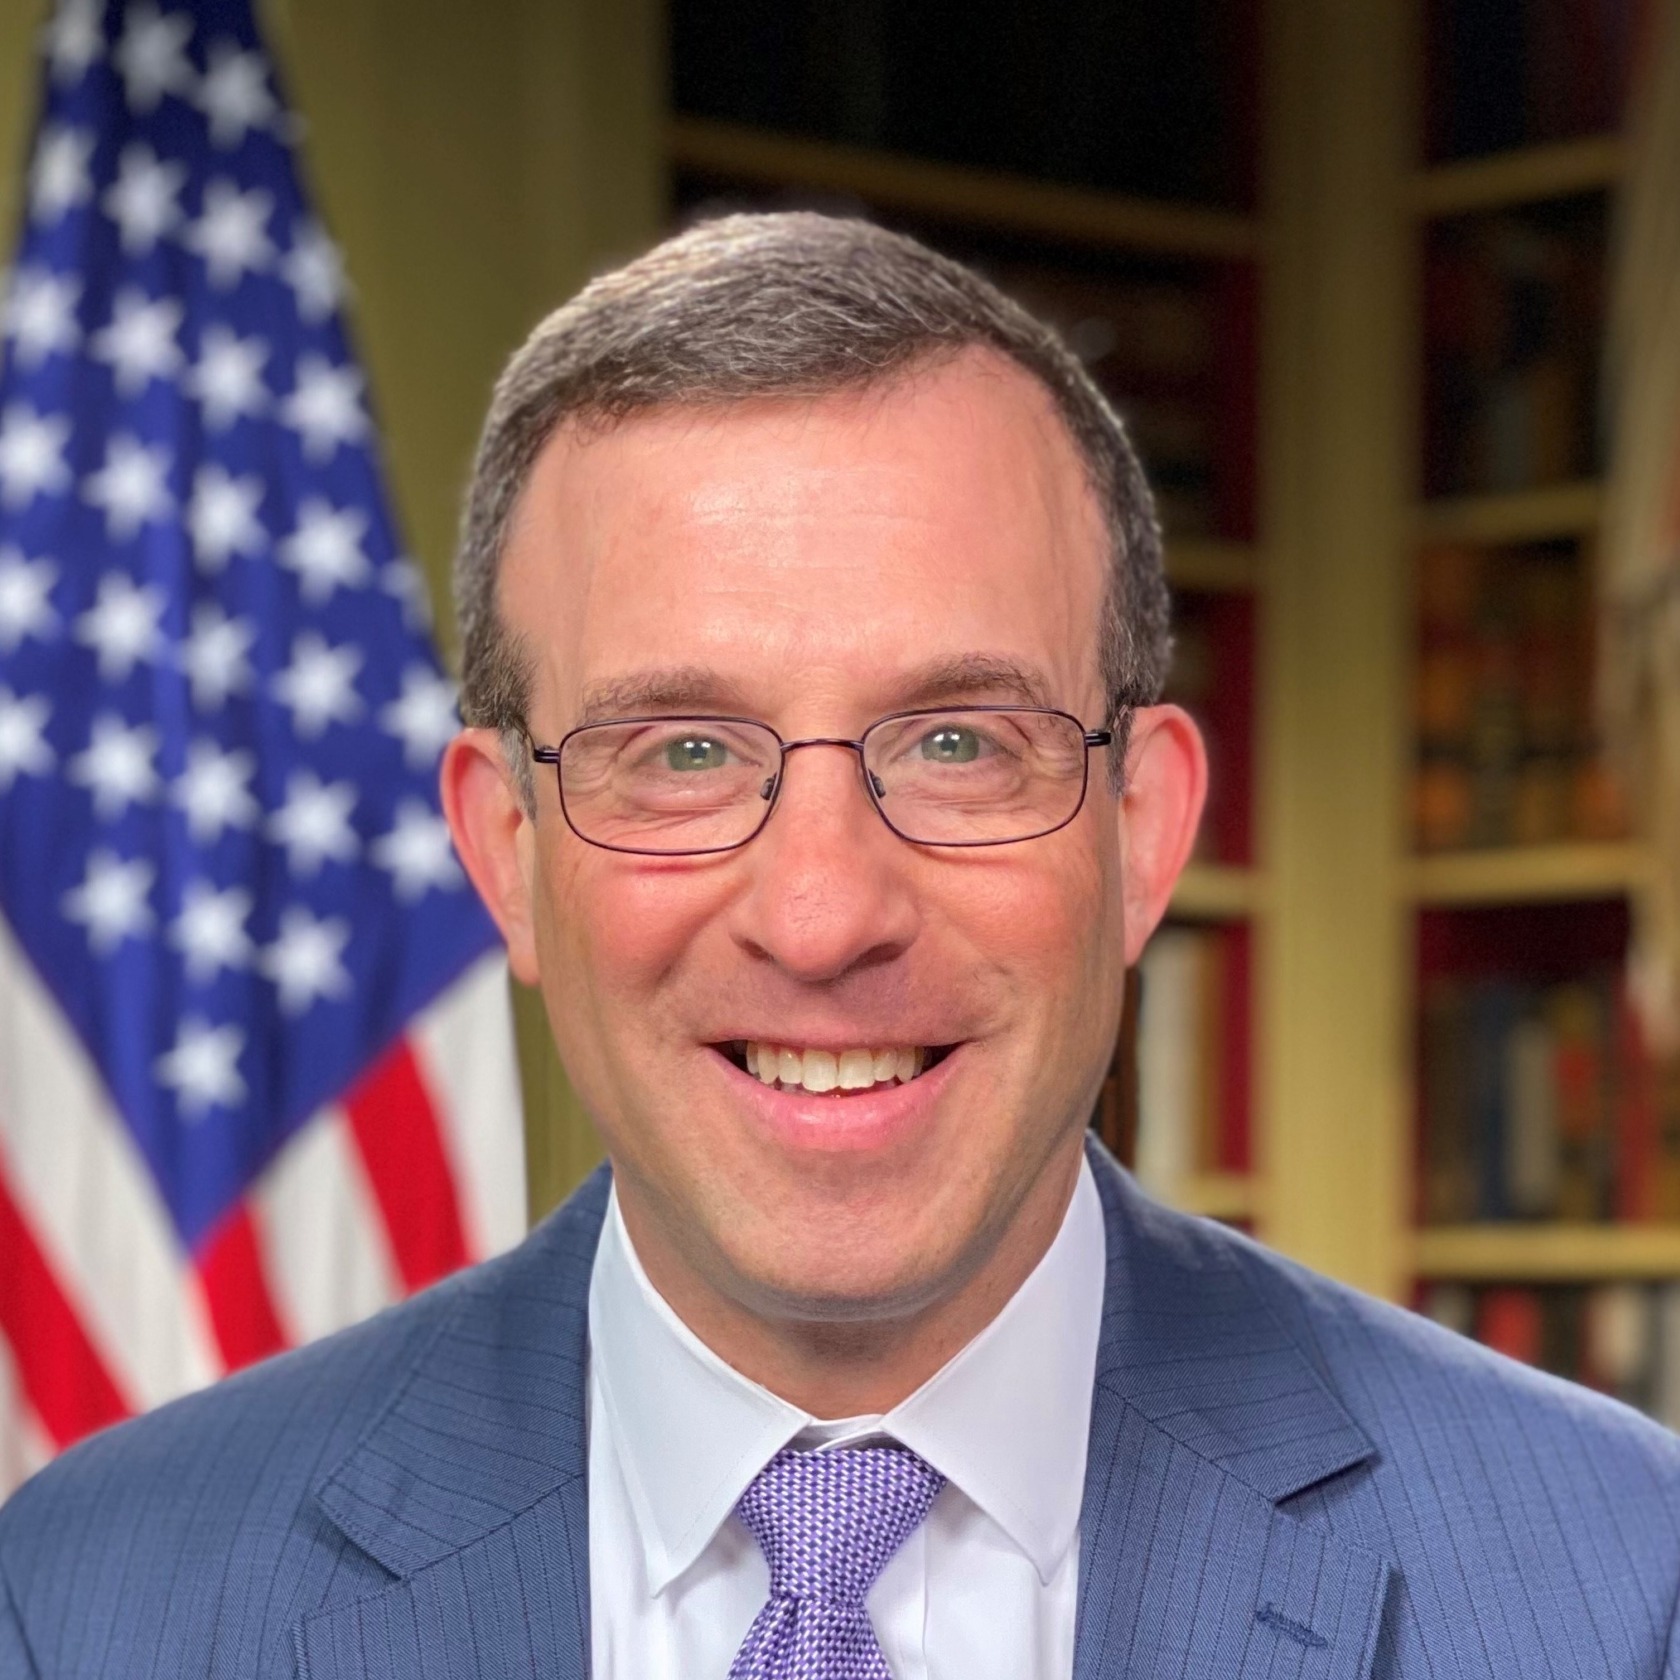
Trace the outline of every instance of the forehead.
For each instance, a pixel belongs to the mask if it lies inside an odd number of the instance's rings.
[[[1049,702],[1082,712],[1101,701],[1097,631],[1108,574],[1107,531],[1080,458],[1047,393],[1025,372],[990,352],[969,352],[881,386],[808,398],[778,398],[652,412],[596,433],[562,429],[541,452],[511,525],[500,581],[500,612],[535,660],[532,720],[551,727],[575,724],[589,696],[680,670],[690,690],[777,721],[890,707],[909,673],[962,664],[1012,666],[1039,682]]]

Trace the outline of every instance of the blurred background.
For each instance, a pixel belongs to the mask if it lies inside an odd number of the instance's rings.
[[[1680,1421],[1680,1084],[1669,1057],[1667,680],[1645,668],[1675,533],[1673,418],[1680,401],[1668,203],[1680,204],[1673,124],[1652,110],[1673,6],[1624,0],[852,0],[273,0],[258,10],[303,129],[303,162],[323,220],[342,246],[393,499],[448,638],[447,573],[459,496],[493,376],[533,322],[590,276],[692,218],[731,208],[812,206],[873,216],[972,262],[1063,330],[1130,422],[1161,498],[1180,622],[1173,692],[1206,726],[1216,781],[1197,857],[1136,982],[1096,1125],[1153,1189],[1328,1271]],[[529,997],[516,1000],[533,1214],[554,1205],[599,1156]],[[38,4],[0,0],[0,225],[14,227],[36,105]],[[1633,466],[1617,422],[1632,406],[1671,425]]]

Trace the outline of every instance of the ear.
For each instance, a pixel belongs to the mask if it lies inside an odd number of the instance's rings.
[[[1189,859],[1206,797],[1208,773],[1205,747],[1197,725],[1179,706],[1164,705],[1138,709],[1133,715],[1127,761],[1126,787],[1121,804],[1125,964],[1129,967],[1137,962],[1147,941],[1166,912],[1174,886]]]
[[[461,731],[445,750],[440,774],[443,809],[462,863],[505,940],[512,974],[526,985],[537,985],[538,973],[532,911],[535,840],[533,820],[526,811],[496,730],[473,728]]]

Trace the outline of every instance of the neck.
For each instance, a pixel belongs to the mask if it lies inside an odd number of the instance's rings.
[[[716,1284],[666,1240],[658,1222],[645,1215],[637,1198],[619,1183],[620,1208],[637,1255],[653,1287],[691,1331],[732,1368],[813,1417],[824,1420],[885,1413],[915,1392],[992,1322],[1044,1256],[1057,1235],[1074,1192],[1083,1155],[1077,1148],[1051,1161],[995,1238],[980,1241],[960,1276],[947,1278],[911,1311],[873,1315],[866,1311],[809,1313],[749,1306],[740,1292]]]

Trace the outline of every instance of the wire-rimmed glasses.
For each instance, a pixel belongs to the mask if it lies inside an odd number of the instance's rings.
[[[1112,730],[1089,730],[1073,715],[1053,709],[1000,705],[903,711],[876,720],[858,739],[818,738],[784,741],[772,727],[754,719],[723,716],[649,716],[590,723],[571,730],[553,747],[530,744],[534,761],[555,766],[562,814],[579,839],[607,850],[653,856],[701,855],[732,850],[750,842],[770,819],[782,787],[789,753],[814,746],[840,747],[856,753],[867,797],[889,829],[911,844],[948,847],[994,846],[1038,838],[1066,826],[1080,812],[1088,787],[1090,749],[1112,744]]]

